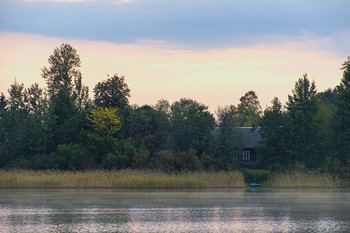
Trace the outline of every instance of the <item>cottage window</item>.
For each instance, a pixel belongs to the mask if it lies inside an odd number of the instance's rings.
[[[243,160],[250,160],[250,151],[243,151]]]

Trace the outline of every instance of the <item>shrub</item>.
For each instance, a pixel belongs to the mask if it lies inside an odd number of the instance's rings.
[[[155,154],[153,158],[153,162],[154,168],[158,170],[169,171],[173,171],[175,168],[175,155],[171,152],[167,150],[163,150],[156,153]]]
[[[57,150],[49,155],[49,166],[51,169],[72,170],[77,170],[84,169],[87,161],[88,155],[88,153],[86,149],[81,145],[77,144],[73,144],[65,145],[67,144],[63,144],[58,146]]]
[[[265,181],[270,173],[270,171],[269,170],[251,169],[245,169],[244,171],[243,169],[244,179],[245,177],[245,182],[250,183],[254,182],[255,183],[261,183]]]

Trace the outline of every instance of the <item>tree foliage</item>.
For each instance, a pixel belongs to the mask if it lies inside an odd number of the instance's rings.
[[[125,82],[125,77],[123,76],[119,76],[116,74],[111,77],[108,77],[108,79],[104,81],[97,83],[94,89],[95,105],[99,107],[113,107],[123,109],[128,106],[128,99],[130,96],[130,90],[128,86]]]
[[[290,159],[289,153],[287,150],[288,146],[287,142],[288,142],[287,138],[288,132],[286,124],[285,114],[282,110],[282,104],[276,96],[272,101],[272,106],[265,109],[263,117],[261,121],[261,135],[264,139],[259,147],[259,151],[262,156],[262,160],[266,164],[272,166],[287,165],[291,162]]]
[[[240,103],[239,103],[237,108],[239,119],[240,126],[247,126],[258,125],[260,120],[260,117],[262,113],[262,109],[260,103],[256,94],[254,91],[248,91],[245,95],[240,98]]]
[[[318,105],[316,93],[316,86],[314,81],[310,82],[306,74],[302,78],[298,79],[292,92],[292,95],[288,95],[287,110],[288,110],[287,115],[288,120],[286,127],[288,131],[288,138],[289,148],[291,152],[292,160],[304,164],[309,167],[318,167],[320,159],[319,157],[320,129],[320,125],[317,118]]]
[[[343,76],[340,84],[337,88],[337,94],[338,92],[336,103],[337,108],[335,116],[335,123],[336,133],[334,138],[336,139],[335,144],[339,159],[344,162],[350,159],[350,127],[349,129],[350,121],[350,57],[348,57],[346,61],[342,64]]]
[[[171,126],[170,133],[171,146],[172,150],[177,151],[187,151],[192,148],[201,153],[209,149],[210,144],[212,137],[212,132],[214,128],[215,124],[215,120],[212,114],[208,111],[208,107],[191,99],[183,98],[178,101],[174,102],[171,107],[171,113],[170,122]]]
[[[67,44],[62,44],[60,47],[55,49],[52,55],[50,55],[48,61],[50,65],[50,68],[44,67],[42,69],[42,77],[46,80],[48,93],[51,99],[53,98],[63,91],[67,91],[70,95],[74,90],[74,83],[79,83],[78,79],[81,79],[81,73],[79,69],[78,69],[81,65],[80,58],[76,50],[71,45]]]
[[[97,109],[92,109],[91,112],[90,116],[88,116],[88,119],[93,130],[95,132],[101,136],[105,135],[112,136],[116,134],[120,129],[121,127],[121,123],[119,118],[117,114],[118,109],[114,108],[95,108]]]

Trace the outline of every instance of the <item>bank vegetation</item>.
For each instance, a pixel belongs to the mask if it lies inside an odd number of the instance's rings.
[[[21,170],[11,170],[7,171],[3,170],[0,173],[0,188],[170,188],[185,188],[189,189],[194,188],[241,188],[245,187],[243,174],[239,172],[192,172],[172,173],[168,174],[163,172],[150,171],[130,170],[108,171],[104,170],[94,171],[55,171],[47,170],[43,171]]]

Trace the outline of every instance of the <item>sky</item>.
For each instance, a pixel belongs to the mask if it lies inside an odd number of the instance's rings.
[[[41,67],[49,67],[48,58],[61,43],[69,43],[76,49],[81,59],[81,70],[84,82],[90,89],[93,98],[93,87],[99,82],[107,79],[107,75],[119,74],[124,77],[131,90],[130,104],[154,104],[161,99],[167,99],[171,103],[183,97],[194,99],[209,106],[210,111],[215,112],[217,107],[239,103],[239,98],[252,89],[256,92],[264,109],[275,96],[284,104],[294,87],[294,83],[306,73],[310,79],[315,81],[318,92],[339,85],[342,76],[341,65],[350,54],[350,2],[346,0],[310,0],[306,1],[290,0],[116,0],[0,0],[0,91],[7,95],[7,90],[15,80],[27,87],[34,83],[39,83],[41,87],[46,87],[45,82],[41,76]]]

